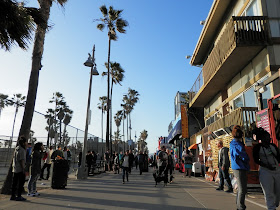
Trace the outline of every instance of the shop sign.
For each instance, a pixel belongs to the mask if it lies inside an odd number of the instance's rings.
[[[197,135],[196,138],[196,144],[198,144],[202,143],[202,135],[200,134],[201,135]]]
[[[270,127],[269,116],[268,109],[263,109],[265,110],[262,110],[256,113],[256,123],[257,127],[261,127],[265,130],[270,133],[270,129],[271,131]]]
[[[185,105],[181,105],[181,118],[182,134],[182,138],[189,138],[188,120],[187,113],[187,106]]]

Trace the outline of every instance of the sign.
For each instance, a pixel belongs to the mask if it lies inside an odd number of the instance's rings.
[[[127,144],[130,146],[134,145],[133,144],[133,140],[127,140]]]
[[[196,144],[198,144],[202,143],[202,135],[200,134],[196,136]]]
[[[269,133],[270,133],[271,128],[270,127],[269,116],[268,109],[263,109],[265,110],[262,110],[256,113],[256,123],[257,127],[261,127]]]
[[[182,128],[182,138],[189,138],[188,120],[187,111],[187,106],[182,104],[181,107],[181,122],[182,126],[181,124]]]

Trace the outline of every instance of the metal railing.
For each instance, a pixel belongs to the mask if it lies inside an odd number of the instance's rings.
[[[232,17],[225,27],[219,39],[209,55],[202,69],[203,80],[200,72],[199,75],[190,91],[190,100],[193,100],[195,96],[198,92],[200,88],[204,85],[213,77],[233,51],[237,47],[257,45],[266,45],[268,39],[267,30],[267,18],[263,16],[244,16],[240,17]]]

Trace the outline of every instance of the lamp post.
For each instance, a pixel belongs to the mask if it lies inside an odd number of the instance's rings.
[[[88,59],[84,64],[85,66],[90,67],[91,67],[90,78],[89,88],[88,99],[87,107],[86,120],[84,138],[84,143],[82,151],[82,158],[81,167],[79,168],[78,169],[77,179],[86,179],[87,177],[87,169],[85,166],[86,157],[87,145],[88,129],[90,110],[90,103],[91,95],[92,79],[92,75],[96,75],[95,76],[99,75],[99,74],[96,68],[95,60],[94,56],[95,48],[95,44],[93,47],[92,57],[89,53],[89,55]]]

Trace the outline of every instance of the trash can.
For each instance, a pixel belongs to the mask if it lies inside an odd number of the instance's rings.
[[[201,170],[201,163],[199,162],[194,162],[192,166],[192,171],[195,177],[198,176],[200,176],[202,171]]]
[[[52,164],[52,169],[53,167],[52,174],[51,187],[54,189],[63,189],[67,186],[68,170],[69,166],[68,165],[68,161],[66,160],[54,160]]]

